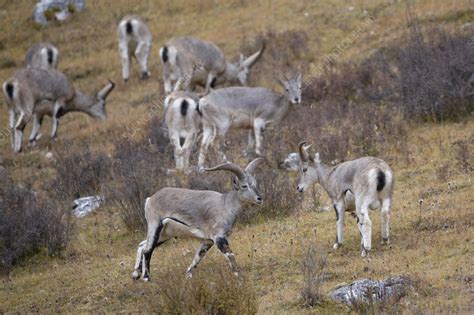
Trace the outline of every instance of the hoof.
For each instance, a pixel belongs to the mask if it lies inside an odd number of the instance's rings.
[[[390,242],[389,238],[383,238],[381,242],[382,245],[389,245],[390,243]]]
[[[129,79],[128,78],[124,78],[123,81],[125,85],[127,83]]]
[[[336,243],[333,245],[333,249],[336,250],[341,247],[341,244],[340,243]]]
[[[142,73],[141,79],[144,80],[148,79],[150,77],[150,73],[149,72],[146,72]]]
[[[364,258],[368,257],[369,253],[370,250],[364,249],[362,249],[361,253],[361,257]]]
[[[188,280],[192,279],[193,275],[192,276],[192,272],[186,272],[186,276],[185,276],[187,280]]]
[[[145,282],[149,282],[150,280],[150,278],[148,277],[143,277],[143,281]]]
[[[132,274],[132,278],[135,280],[138,280],[140,277],[140,275],[138,271],[136,270],[134,270]]]

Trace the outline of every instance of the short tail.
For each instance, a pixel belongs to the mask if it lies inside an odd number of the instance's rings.
[[[184,99],[183,100],[181,103],[180,111],[182,116],[186,116],[189,105],[188,101]]]
[[[385,173],[381,170],[379,168],[377,175],[377,187],[376,187],[379,192],[383,190],[386,184],[386,177]]]
[[[10,82],[6,82],[3,87],[4,90],[4,94],[11,100],[13,99],[14,89],[14,85]]]
[[[164,63],[168,62],[169,58],[168,52],[168,48],[167,46],[163,46],[160,52],[161,58],[163,63]]]
[[[51,66],[53,64],[54,54],[53,50],[49,48],[47,51],[47,56],[48,62]]]
[[[126,32],[127,34],[131,34],[133,31],[133,27],[131,22],[130,20],[126,22]]]

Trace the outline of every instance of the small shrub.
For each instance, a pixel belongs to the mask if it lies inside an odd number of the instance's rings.
[[[321,285],[325,278],[325,269],[327,265],[327,259],[326,255],[320,252],[312,245],[308,249],[304,257],[302,266],[303,276],[303,287],[301,291],[301,294],[304,306],[309,307],[320,305],[324,301],[324,297],[321,291]]]
[[[459,167],[463,173],[468,173],[472,171],[473,167],[471,161],[470,147],[469,141],[465,140],[464,141],[460,140],[453,143],[456,147],[456,154],[455,156]]]
[[[144,207],[146,198],[150,196],[160,189],[167,186],[180,186],[175,183],[181,179],[175,176],[169,176],[167,170],[174,167],[165,148],[164,152],[160,152],[160,148],[146,140],[137,141],[125,139],[122,139],[115,144],[116,151],[113,157],[113,163],[112,167],[113,179],[107,186],[107,200],[117,207],[124,222],[128,228],[132,230],[146,228],[146,221],[144,215]]]
[[[50,183],[48,183],[48,190],[53,190],[57,199],[58,196],[70,202],[74,199],[87,196],[100,194],[102,189],[103,184],[109,180],[111,172],[111,160],[105,154],[92,152],[88,145],[79,145],[71,146],[70,143],[65,143],[63,147],[55,153],[57,160],[54,166],[56,173],[56,178]]]
[[[164,269],[159,272],[156,277],[160,283],[160,288],[156,298],[154,296],[154,301],[150,301],[157,309],[160,313],[169,314],[255,314],[257,311],[257,299],[255,290],[247,279],[243,278],[238,278],[233,275],[228,265],[223,263],[218,264],[207,259],[206,261],[201,263],[194,273],[192,279],[186,280],[181,270],[182,266],[174,265]]]
[[[408,12],[409,38],[406,45],[392,48],[395,53],[394,64],[397,70],[394,81],[395,92],[398,96],[398,103],[404,111],[408,117],[413,117],[426,120],[439,121],[449,119],[458,120],[463,118],[474,109],[474,86],[472,82],[472,69],[474,69],[474,57],[470,44],[470,35],[461,33],[451,34],[439,28],[429,29],[426,33],[422,31],[417,18],[411,11],[410,5],[408,4]]]
[[[0,188],[0,274],[8,274],[13,266],[29,255],[39,251],[43,248],[47,249],[48,254],[53,255],[58,254],[68,243],[72,229],[70,218],[70,214],[65,207],[61,207],[54,203],[41,198],[29,188],[15,187],[10,177],[5,174],[1,174],[6,176],[2,180],[3,182]]]
[[[280,76],[285,74],[289,75],[293,75],[297,68],[305,66],[313,59],[309,53],[308,42],[308,35],[303,31],[290,30],[283,32],[276,32],[272,29],[258,35],[253,42],[243,42],[240,49],[246,57],[259,50],[264,42],[265,44],[265,50],[260,59],[252,68],[251,75],[251,82],[260,82]]]
[[[444,182],[445,182],[448,180],[449,174],[449,164],[447,163],[445,163],[436,168],[436,175],[439,181]]]
[[[58,7],[51,7],[43,13],[47,21],[50,21],[55,20],[56,16],[56,13],[60,12],[62,10]]]
[[[5,69],[12,68],[16,67],[16,62],[13,60],[4,58],[0,63],[0,69]]]
[[[73,3],[69,3],[67,6],[68,12],[72,14],[76,12],[76,7]]]
[[[302,209],[303,195],[296,191],[296,183],[289,180],[288,173],[279,169],[277,165],[266,164],[268,165],[262,165],[260,170],[256,172],[256,177],[258,188],[264,201],[261,206],[246,204],[239,218],[240,222],[247,223],[254,223],[260,219],[272,218],[291,215]]]

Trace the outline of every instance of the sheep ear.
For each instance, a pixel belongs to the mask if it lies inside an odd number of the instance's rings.
[[[301,82],[302,74],[299,70],[295,75],[294,78],[295,81],[300,82]]]
[[[320,163],[321,161],[320,162],[320,157],[319,153],[315,153],[314,159],[316,163]]]

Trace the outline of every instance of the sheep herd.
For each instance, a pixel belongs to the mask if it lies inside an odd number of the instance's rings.
[[[234,273],[238,275],[239,269],[229,245],[228,239],[243,203],[260,204],[265,202],[257,188],[256,169],[264,160],[264,134],[273,127],[283,125],[285,116],[302,100],[302,72],[296,72],[289,78],[281,75],[279,82],[285,91],[281,94],[267,88],[247,86],[249,73],[264,51],[264,45],[249,57],[240,56],[238,63],[229,63],[220,49],[212,43],[188,36],[171,38],[159,50],[166,98],[164,102],[164,119],[174,151],[176,169],[187,174],[195,169],[189,165],[191,152],[201,133],[197,172],[226,170],[233,174],[233,189],[226,193],[166,187],[145,200],[145,214],[147,225],[147,238],[139,244],[132,278],[149,280],[150,261],[154,249],[173,237],[194,238],[202,241],[186,273],[188,277],[214,243],[227,259]],[[22,138],[25,127],[32,120],[33,126],[29,141],[30,146],[36,145],[44,115],[50,116],[53,120],[51,137],[56,138],[60,118],[69,112],[78,111],[100,120],[106,119],[105,101],[116,85],[111,80],[94,96],[77,91],[68,77],[58,70],[59,50],[50,43],[39,43],[31,47],[26,54],[25,67],[16,71],[3,85],[3,92],[8,111],[12,148],[15,153],[22,151]],[[389,243],[389,215],[393,190],[394,174],[387,163],[375,157],[364,157],[334,165],[328,165],[322,162],[318,154],[309,154],[310,145],[302,142],[298,145],[299,153],[290,155],[288,168],[300,172],[297,191],[304,192],[312,183],[319,183],[330,196],[336,215],[336,249],[342,245],[345,212],[350,211],[355,215],[361,236],[361,254],[364,258],[372,248],[372,223],[369,217],[369,209],[381,209],[382,243]],[[148,59],[152,46],[152,35],[145,22],[139,16],[126,16],[119,22],[117,30],[119,51],[122,64],[122,78],[126,84],[129,79],[133,56],[138,63],[141,79],[149,79]],[[225,153],[225,136],[230,129],[248,130],[247,157],[257,155],[244,168],[229,161]],[[209,148],[214,142],[222,164],[211,168],[206,167],[206,156]],[[222,84],[229,87],[216,88]]]

